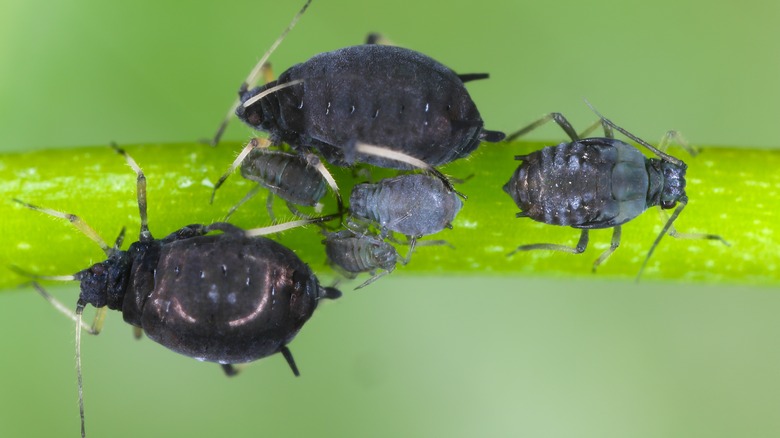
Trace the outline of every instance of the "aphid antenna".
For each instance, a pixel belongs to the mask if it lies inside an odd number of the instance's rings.
[[[83,322],[83,313],[86,303],[79,298],[75,312],[74,312],[50,294],[41,286],[33,280],[32,284],[39,293],[45,299],[56,309],[76,323],[75,345],[80,418],[81,426],[81,437],[85,438],[85,427],[82,372],[80,348],[82,329],[93,335],[98,334],[102,329],[106,308],[97,309],[94,321],[91,326]],[[30,209],[52,216],[67,220],[90,239],[97,243],[108,257],[118,251],[124,238],[125,230],[123,227],[113,247],[109,247],[97,233],[94,229],[76,215],[65,213],[50,209],[35,206],[16,199],[12,199]],[[9,267],[21,275],[35,279],[61,281],[69,281],[78,280],[77,275],[57,276],[45,276],[28,273],[14,266]],[[145,179],[144,181],[144,193],[145,191]]]
[[[108,246],[95,230],[79,217],[75,215],[37,206],[22,201],[13,197],[13,201],[18,203],[29,209],[36,211],[55,217],[67,220],[76,228],[93,241],[98,244],[105,254],[110,257],[115,251],[115,249]]]
[[[46,291],[41,285],[34,281],[30,283],[45,300],[49,302],[56,310],[75,322],[76,326],[75,335],[75,355],[76,363],[80,419],[81,437],[85,438],[85,423],[82,369],[80,348],[81,342],[81,332],[83,330],[93,335],[97,335],[101,332],[104,322],[107,308],[103,307],[96,309],[95,317],[91,326],[83,321],[83,312],[87,303],[79,298],[75,311],[73,311]],[[19,273],[40,279],[66,281],[71,280],[77,280],[76,276],[40,276],[29,274],[15,267],[11,268]]]
[[[111,146],[118,154],[124,157],[128,164],[135,172],[137,176],[137,198],[140,220],[141,220],[139,236],[139,241],[146,242],[154,240],[148,228],[147,207],[147,183],[146,178],[141,168],[131,156],[123,149],[113,142]]]
[[[243,83],[241,89],[247,89],[257,83],[264,66],[272,54],[286,37],[288,33],[292,30],[311,3],[311,0],[307,0],[301,10],[296,14],[288,25],[261,58],[257,64],[253,68]],[[221,138],[231,118],[240,104],[240,99],[236,99],[230,107],[225,117],[221,123],[214,137],[211,142],[211,146],[216,146]]]
[[[251,139],[239,153],[236,158],[225,173],[221,176],[213,188],[210,200],[210,203],[213,203],[216,192],[226,180],[241,164],[248,155],[253,149],[267,149],[271,144],[268,139],[255,137]]]
[[[237,210],[241,206],[256,195],[263,187],[261,184],[256,184],[239,202],[232,206],[228,212],[221,221],[227,222]]]
[[[687,165],[683,161],[668,154],[657,148],[621,127],[605,117],[585,98],[585,102],[590,108],[602,121],[627,137],[648,149],[664,160],[672,163],[683,168],[687,168]]]
[[[73,281],[77,278],[73,275],[59,275],[55,276],[43,275],[35,274],[22,269],[15,265],[9,265],[8,268],[12,271],[21,276],[36,280],[59,281]],[[23,284],[24,288],[30,284]]]
[[[245,236],[250,237],[261,236],[269,234],[273,234],[308,225],[325,222],[341,217],[337,214],[333,214],[309,219],[296,220],[270,226],[245,230]]]
[[[456,194],[463,199],[467,199],[467,196],[457,191],[447,176],[434,167],[419,159],[404,153],[383,147],[357,142],[354,147],[356,152],[389,159],[400,162],[406,163],[412,166],[428,172],[440,180],[448,190]]]
[[[305,81],[302,79],[292,80],[292,81],[277,85],[269,88],[247,100],[240,106],[247,108],[262,99],[266,96],[277,91],[299,84],[303,83]]]
[[[662,238],[668,231],[683,209],[687,204],[688,200],[687,196],[683,196],[678,201],[678,205],[668,219],[663,228],[653,243],[644,260],[635,280],[638,283],[645,268],[652,254]]]

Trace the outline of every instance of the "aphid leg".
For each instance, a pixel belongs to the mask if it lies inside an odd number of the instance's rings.
[[[594,263],[591,271],[595,273],[598,266],[600,266],[618,247],[620,242],[621,234],[621,227],[622,226],[618,225],[613,228],[613,233],[611,241],[610,247],[602,253]]]
[[[372,272],[372,277],[371,277],[367,280],[358,286],[353,289],[357,290],[362,288],[374,282],[380,278],[390,273],[392,271],[383,271],[379,273]]]
[[[353,234],[358,235],[366,236],[369,234],[369,230],[370,222],[353,216],[349,216],[346,222],[343,223],[344,228],[350,230]]]
[[[547,243],[524,245],[518,247],[518,248],[507,254],[507,256],[511,256],[520,251],[539,250],[552,250],[576,254],[584,252],[587,247],[588,241],[588,229],[583,229],[579,241],[575,247],[570,247],[563,245]]]
[[[454,245],[445,240],[444,240],[438,239],[440,240],[426,240],[418,241],[416,245],[419,247],[426,246],[446,246],[452,249],[455,249]]]
[[[621,133],[630,139],[638,143],[651,151],[664,160],[682,167],[687,167],[683,161],[668,154],[658,148],[657,148],[621,127],[605,117],[600,113],[586,100],[586,103],[596,115],[601,118],[605,125],[607,125]]]
[[[591,124],[582,131],[577,134],[580,139],[590,137],[590,133],[591,135],[600,125],[604,130],[604,136],[607,138],[613,138],[614,136],[611,127],[603,122],[600,118]]]
[[[54,210],[36,206],[22,201],[15,198],[12,200],[22,205],[27,208],[52,216],[67,220],[76,228],[93,241],[98,244],[107,256],[111,256],[113,253],[113,249],[108,246],[102,238],[98,235],[96,231],[80,218],[73,214],[65,213]]]
[[[123,243],[126,231],[126,227],[122,227],[112,249],[114,252],[118,251],[121,247]]]
[[[213,203],[216,192],[225,181],[243,161],[252,150],[256,148],[267,148],[271,145],[270,140],[258,138],[252,138],[249,142],[238,155],[227,171],[222,175],[214,186],[210,200],[210,203]]]
[[[676,238],[685,239],[715,240],[719,241],[726,246],[731,246],[729,242],[719,235],[707,233],[681,233],[677,231],[673,225],[671,225],[667,233],[669,235]]]
[[[296,14],[288,25],[278,38],[274,42],[251,71],[241,86],[239,92],[239,96],[245,91],[256,84],[264,69],[267,62],[271,55],[280,44],[289,32],[297,23],[310,4],[312,0],[307,0],[301,10]],[[240,104],[240,99],[236,99],[230,107],[225,117],[220,124],[216,133],[210,143],[212,146],[216,146],[219,142],[231,118],[232,118]]]
[[[286,204],[291,213],[295,216],[302,219],[313,219],[316,217],[311,215],[304,213],[297,208],[296,205],[288,201]],[[316,212],[320,212],[322,208],[322,204],[319,203],[314,206]]]
[[[690,145],[688,141],[677,131],[673,130],[668,130],[664,135],[660,141],[657,148],[661,151],[665,152],[671,144],[676,144],[686,151],[692,156],[695,157],[700,151],[696,148]]]
[[[573,141],[579,140],[580,138],[572,126],[568,121],[561,113],[553,112],[546,115],[506,137],[505,141],[512,141],[540,127],[551,120],[555,121],[561,128],[571,139]]]
[[[666,233],[675,238],[692,239],[717,240],[727,246],[731,246],[721,235],[702,233],[681,233],[677,232],[673,225],[673,223],[679,215],[682,210],[687,204],[688,200],[687,197],[683,197],[678,201],[680,202],[666,222],[662,230],[657,237],[651,247],[639,271],[635,280],[638,282],[650,258],[662,238]]]
[[[270,62],[267,62],[261,66],[261,74],[263,78],[264,83],[268,83],[273,81],[275,78],[272,66]]]
[[[136,340],[140,340],[142,337],[143,333],[143,329],[139,327],[135,326],[132,327],[133,332],[133,336]]]
[[[405,265],[409,263],[411,259],[413,253],[416,247],[417,243],[417,238],[413,236],[407,236],[407,238],[409,242],[409,249],[405,258],[401,260],[401,263]]]
[[[137,174],[137,199],[141,223],[139,236],[139,240],[143,242],[154,240],[148,228],[147,211],[146,178],[143,172],[133,158],[122,149],[115,144],[110,145],[116,152],[124,157],[128,164]]]
[[[284,357],[287,362],[293,373],[297,378],[300,374],[293,357],[291,352],[286,346],[282,346],[280,351]]]
[[[468,199],[465,195],[455,190],[454,186],[448,177],[432,166],[419,159],[404,153],[383,147],[357,142],[354,146],[355,152],[389,159],[411,165],[413,167],[427,171],[437,178],[440,179],[447,189],[464,199]]]
[[[340,266],[332,261],[328,258],[326,262],[331,268],[344,278],[348,280],[352,280],[357,277],[357,273],[350,272]],[[335,288],[337,286],[338,282],[332,286]],[[324,240],[321,242],[323,243],[326,241]]]
[[[90,325],[85,322],[70,308],[50,294],[37,282],[31,282],[32,285],[44,299],[50,303],[55,309],[73,321],[79,323],[80,328],[82,329],[90,334],[95,335],[99,334],[102,329],[106,312],[106,308],[104,307],[96,309],[95,317],[92,324]],[[52,279],[49,277],[45,279]]]
[[[684,196],[678,200],[679,203],[667,221],[659,234],[653,243],[636,277],[635,281],[638,282],[652,254],[659,243],[661,239],[668,231],[680,213],[687,204],[688,200],[687,197]]]
[[[337,206],[340,216],[345,211],[343,201],[337,184],[334,178],[322,161],[317,155],[310,153],[305,155],[305,158],[308,164],[316,169],[329,185],[335,196],[337,201]]]
[[[454,245],[445,240],[417,240],[416,246],[446,246],[455,249]],[[411,241],[410,236],[405,236],[406,241],[402,241],[397,239],[394,234],[390,234],[385,237],[385,239],[393,243],[401,245],[410,245]]]
[[[227,222],[237,209],[244,204],[258,193],[262,187],[262,185],[258,184],[250,190],[239,202],[232,206],[222,221]],[[271,208],[273,199],[273,195],[269,193],[269,199],[267,207],[272,221],[274,220],[272,214]]]
[[[274,222],[276,221],[275,216],[273,212],[273,206],[274,196],[272,191],[268,195],[266,202],[266,209],[268,214],[271,221]]]
[[[448,178],[453,184],[457,184],[459,185],[464,183],[472,179],[475,175],[474,173],[471,174],[463,178],[449,177]]]

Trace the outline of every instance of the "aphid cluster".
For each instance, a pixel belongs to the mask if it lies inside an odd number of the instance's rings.
[[[107,259],[70,276],[42,276],[15,270],[36,280],[78,280],[82,289],[73,313],[33,281],[35,288],[52,304],[76,322],[77,363],[82,436],[85,432],[80,353],[80,329],[99,334],[105,309],[120,310],[125,321],[168,349],[201,360],[219,363],[228,376],[237,373],[234,365],[281,353],[296,376],[299,372],[288,346],[322,300],[341,297],[337,288],[322,286],[310,267],[290,249],[264,235],[312,223],[322,227],[324,256],[337,273],[351,279],[364,272],[371,276],[356,288],[360,289],[410,261],[416,245],[449,245],[445,240],[419,240],[451,227],[466,199],[436,167],[470,155],[481,142],[500,142],[506,135],[487,129],[464,83],[489,77],[486,73],[459,74],[426,55],[404,48],[375,44],[380,39],[372,33],[365,44],[319,54],[284,71],[275,81],[266,61],[310,4],[309,0],[240,86],[239,96],[211,142],[216,145],[233,114],[252,128],[267,133],[267,138],[252,138],[215,185],[211,197],[235,169],[257,185],[227,213],[226,221],[238,207],[262,190],[268,190],[267,213],[273,219],[273,199],[278,196],[300,220],[272,227],[244,230],[226,222],[187,225],[161,239],[154,239],[147,225],[146,179],[139,165],[121,149],[114,147],[137,173],[137,197],[141,226],[138,240],[122,251],[123,233],[110,248],[86,223],[76,216],[17,201],[25,207],[68,220],[103,249]],[[685,191],[686,163],[665,153],[666,140],[657,149],[599,115],[604,137],[579,136],[562,114],[552,113],[509,136],[510,141],[553,119],[572,140],[514,158],[522,162],[503,188],[521,210],[516,216],[582,230],[576,247],[550,243],[523,244],[508,255],[539,248],[581,254],[587,247],[590,229],[613,228],[612,245],[595,260],[594,271],[620,244],[621,226],[650,207],[675,208],[646,256],[639,275],[664,234],[679,236],[672,225],[688,201]],[[325,164],[341,167],[382,168],[397,172],[397,176],[354,185],[344,206],[338,184]],[[612,137],[615,129],[657,155],[648,159],[634,146]],[[336,211],[322,216],[323,202],[329,187],[337,201]],[[82,313],[88,304],[99,310],[92,326],[82,322]],[[715,234],[693,236],[726,242]],[[409,247],[401,257],[397,246]],[[253,86],[262,75],[265,84]]]

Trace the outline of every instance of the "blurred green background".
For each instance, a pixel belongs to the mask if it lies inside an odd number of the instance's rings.
[[[204,364],[170,352],[148,340],[135,342],[118,314],[110,314],[104,334],[83,341],[87,427],[92,436],[282,436],[469,437],[480,436],[579,437],[774,437],[780,435],[780,348],[778,344],[780,295],[770,288],[621,283],[593,280],[506,278],[416,278],[399,273],[323,307],[291,345],[303,376],[295,380],[280,356],[260,361],[235,379],[226,379],[216,365]],[[491,79],[468,85],[489,128],[510,131],[548,111],[562,111],[578,127],[595,119],[582,102],[585,97],[616,122],[652,142],[668,129],[679,129],[695,144],[776,148],[780,97],[780,2],[633,1],[481,2],[318,0],[272,58],[277,72],[320,52],[362,42],[368,31],[381,31],[398,44],[424,52],[460,72],[491,72]],[[0,151],[122,143],[183,141],[211,136],[248,71],[299,8],[301,2],[228,1],[198,2],[72,0],[65,2],[1,0],[0,5]],[[72,325],[27,288],[0,295],[0,320],[5,328],[0,359],[0,436],[78,436]],[[67,304],[76,302],[76,287],[51,289]],[[248,139],[249,130],[233,122],[226,138]],[[532,138],[561,139],[552,125],[533,134]],[[73,193],[74,204],[89,202],[88,194]],[[592,240],[607,243],[609,232],[593,233]],[[561,229],[561,240],[575,237]]]

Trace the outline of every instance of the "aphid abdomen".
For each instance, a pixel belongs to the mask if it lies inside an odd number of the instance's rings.
[[[253,150],[244,161],[241,167],[242,177],[259,183],[283,199],[297,205],[314,206],[325,194],[327,190],[326,182],[317,169],[309,165],[303,156],[274,151]]]
[[[403,152],[436,166],[470,154],[479,144],[483,125],[479,113],[459,77],[452,71],[429,57],[407,49],[387,46],[365,45],[350,47],[318,55],[289,69],[279,77],[279,84],[303,78],[303,85],[291,87],[277,92],[283,121],[279,127],[300,133],[298,145],[319,150],[328,162],[341,166],[361,162],[388,168],[411,168],[408,164],[372,155],[350,155],[350,149],[358,142],[376,145]]]
[[[618,140],[603,138],[589,138],[542,149],[526,156],[504,189],[515,201],[525,216],[544,223],[582,228],[607,228],[624,223],[638,215],[646,209],[649,185],[646,158],[635,148]]]
[[[354,187],[350,200],[350,204],[353,214],[377,222],[383,228],[409,236],[420,236],[433,234],[442,230],[452,222],[462,206],[462,201],[455,193],[447,189],[439,179],[426,174],[410,174],[382,180],[376,184],[362,184]]]
[[[141,325],[149,338],[174,351],[203,360],[229,364],[248,362],[276,353],[286,344],[291,341],[316,308],[317,282],[309,268],[287,248],[271,240],[262,238],[232,237],[223,234],[195,237],[163,245],[156,272],[155,286],[145,303]]]

